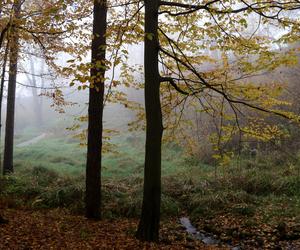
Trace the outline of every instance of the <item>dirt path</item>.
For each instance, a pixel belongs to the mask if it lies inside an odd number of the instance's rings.
[[[47,136],[47,135],[48,134],[44,133],[36,137],[33,137],[35,138],[29,140],[16,145],[16,147],[20,148],[23,147],[29,146],[38,142]]]

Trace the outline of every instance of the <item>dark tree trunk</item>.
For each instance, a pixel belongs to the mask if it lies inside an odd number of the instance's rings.
[[[6,26],[1,30],[0,35],[0,48],[2,48],[3,41],[5,40],[5,37],[8,30],[10,26],[10,23],[6,24]],[[2,18],[2,9],[0,5],[0,18]]]
[[[0,224],[7,224],[9,221],[5,219],[0,215]]]
[[[93,30],[92,53],[92,60],[93,66],[91,70],[91,84],[89,92],[88,127],[88,145],[87,154],[86,177],[86,217],[88,218],[101,219],[101,160],[102,142],[103,120],[104,83],[105,69],[104,64],[105,66],[106,40],[107,16],[107,5],[106,0],[94,0],[94,13]]]
[[[1,144],[2,127],[2,113],[3,95],[5,79],[5,76],[7,61],[9,49],[9,41],[7,41],[5,52],[3,60],[2,71],[1,77],[0,94],[0,142]],[[2,152],[0,152],[0,164],[2,168]]]
[[[143,201],[141,217],[136,235],[138,239],[146,241],[158,241],[159,237],[160,208],[161,198],[161,141],[163,132],[161,106],[160,101],[160,80],[158,64],[158,52],[159,48],[158,35],[158,18],[159,0],[145,0],[145,56],[144,62],[145,72],[145,97],[146,119],[146,148],[145,163],[144,182]]]
[[[7,110],[6,119],[5,138],[4,153],[3,170],[3,174],[11,173],[14,171],[13,166],[13,161],[14,131],[15,109],[16,80],[17,76],[17,67],[18,59],[19,43],[18,45],[19,38],[17,30],[13,26],[11,29],[10,50],[9,54],[10,58],[9,69],[8,90],[7,95]],[[14,4],[14,8],[16,19],[20,15],[21,1],[17,0]]]

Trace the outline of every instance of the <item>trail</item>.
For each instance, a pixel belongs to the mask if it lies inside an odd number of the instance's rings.
[[[34,137],[34,138],[21,143],[16,145],[16,147],[20,148],[24,147],[29,146],[38,142],[47,136],[47,135],[48,134],[44,133],[40,135],[36,137]]]

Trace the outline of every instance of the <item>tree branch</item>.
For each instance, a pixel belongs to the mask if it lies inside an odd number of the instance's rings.
[[[171,77],[160,77],[160,82],[169,82],[174,88],[176,90],[180,93],[184,95],[190,95],[189,93],[183,90],[176,84],[174,79]]]

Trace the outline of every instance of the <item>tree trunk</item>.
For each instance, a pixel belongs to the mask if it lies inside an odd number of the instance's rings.
[[[14,131],[15,109],[15,101],[16,87],[17,69],[19,46],[18,42],[19,38],[18,32],[13,26],[11,29],[10,50],[9,77],[8,82],[7,105],[6,123],[5,134],[4,156],[3,167],[3,174],[11,173],[14,171],[13,166],[13,153]],[[15,12],[15,18],[17,19],[20,14],[21,4],[21,0],[16,0],[13,7]]]
[[[146,146],[145,165],[144,180],[143,201],[141,217],[136,235],[137,239],[148,241],[158,241],[159,237],[160,208],[161,198],[161,141],[163,132],[161,106],[160,101],[160,80],[158,64],[158,52],[159,48],[158,35],[158,18],[159,0],[145,0],[145,56],[144,62],[145,74],[145,97],[146,119]]]
[[[103,119],[104,83],[105,69],[106,40],[107,18],[107,5],[106,0],[94,0],[94,13],[93,30],[92,53],[92,61],[93,65],[91,71],[91,85],[89,91],[88,128],[88,145],[87,154],[86,177],[86,217],[88,218],[101,219],[101,162]]]
[[[7,224],[9,221],[5,219],[0,215],[0,224]]]
[[[9,48],[9,42],[7,39],[6,49],[5,47],[5,52],[3,60],[2,71],[1,77],[0,94],[0,142],[1,144],[2,127],[2,113],[3,95],[4,90],[5,76],[6,68],[8,56]],[[2,168],[2,152],[0,152],[0,165]]]
[[[29,75],[25,75],[27,76],[27,79],[32,87],[31,90],[32,90],[32,94],[34,109],[35,114],[36,118],[36,124],[39,128],[40,127],[43,125],[43,114],[41,102],[40,100],[41,98],[38,93],[38,89],[37,82],[36,77],[37,79],[33,58],[30,58],[30,68],[31,78]]]

